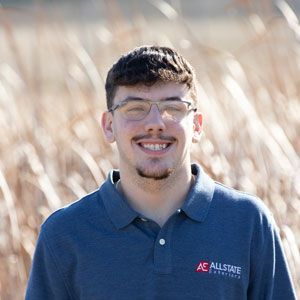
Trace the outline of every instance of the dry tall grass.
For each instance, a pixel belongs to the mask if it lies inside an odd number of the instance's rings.
[[[105,108],[103,81],[109,66],[125,50],[144,43],[160,43],[175,46],[192,62],[198,73],[201,108],[205,117],[205,134],[201,142],[193,151],[194,160],[199,161],[214,178],[232,186],[259,195],[271,209],[278,223],[291,270],[298,292],[300,291],[300,226],[299,222],[300,208],[299,158],[300,144],[300,80],[300,29],[298,19],[286,2],[278,2],[277,16],[269,1],[261,1],[261,6],[255,8],[251,1],[234,1],[234,7],[246,11],[244,18],[232,23],[215,20],[208,21],[205,27],[201,21],[194,22],[184,19],[178,12],[178,8],[169,6],[163,1],[150,1],[162,15],[155,22],[148,19],[143,11],[137,10],[129,22],[114,1],[106,1],[107,17],[102,23],[67,23],[58,18],[49,19],[44,11],[24,11],[2,8],[0,14],[0,125],[0,300],[22,299],[40,223],[54,210],[96,188],[103,180],[111,167],[117,167],[117,158],[115,148],[105,143],[99,125],[100,114]],[[11,20],[21,14],[28,21],[21,24]],[[226,44],[217,46],[219,37]]]

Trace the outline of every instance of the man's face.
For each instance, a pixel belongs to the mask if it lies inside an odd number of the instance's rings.
[[[166,178],[176,171],[180,175],[180,171],[190,169],[190,152],[191,144],[200,138],[202,127],[202,115],[193,111],[189,111],[185,117],[178,121],[165,118],[160,113],[156,104],[154,104],[147,115],[142,120],[128,120],[124,115],[122,109],[118,109],[111,113],[107,112],[103,114],[102,125],[106,137],[109,142],[116,142],[119,153],[120,163],[120,170],[128,174],[132,172],[140,176],[157,180]],[[118,87],[114,100],[114,104],[118,104],[125,99],[132,98],[156,101],[167,101],[171,99],[177,99],[192,102],[189,91],[186,85],[173,83],[162,83],[160,82],[150,86],[139,85],[135,86],[122,86]]]

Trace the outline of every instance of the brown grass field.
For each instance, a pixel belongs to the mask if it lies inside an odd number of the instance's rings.
[[[150,20],[143,11],[134,11],[134,17],[129,20],[115,1],[106,1],[105,20],[89,22],[68,22],[60,17],[50,16],[42,9],[0,8],[0,223],[0,300],[18,300],[23,298],[35,244],[41,222],[54,210],[97,188],[104,179],[109,169],[117,166],[117,154],[114,147],[105,143],[99,124],[101,112],[105,110],[104,80],[109,67],[121,53],[141,44],[162,44],[176,47],[194,65],[198,75],[200,106],[205,118],[204,134],[201,141],[193,150],[193,160],[200,162],[209,174],[217,180],[236,188],[258,195],[268,206],[276,219],[297,291],[300,296],[300,159],[300,26],[296,15],[291,7],[283,0],[275,10],[269,1],[261,1],[261,6],[253,6],[250,1],[239,0],[224,9],[224,16],[234,10],[243,10],[243,16],[226,18],[189,20],[163,1],[151,1],[157,10],[157,18]]]

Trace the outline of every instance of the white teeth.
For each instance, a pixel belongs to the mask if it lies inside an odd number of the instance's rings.
[[[158,151],[166,148],[167,146],[167,144],[142,144],[142,148],[143,147],[150,150],[154,151]]]

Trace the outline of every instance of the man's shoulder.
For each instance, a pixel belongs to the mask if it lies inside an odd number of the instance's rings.
[[[43,223],[41,228],[49,233],[53,232],[54,233],[58,231],[66,231],[75,230],[83,222],[87,220],[93,220],[95,214],[101,215],[102,210],[101,207],[101,198],[99,194],[99,190],[97,190],[65,206],[60,208],[52,213]]]
[[[215,182],[215,187],[214,198],[218,204],[223,206],[224,208],[228,208],[232,210],[235,210],[240,213],[245,212],[248,216],[252,214],[259,216],[264,216],[268,218],[273,217],[269,209],[266,205],[258,196],[242,191],[235,189],[218,182]]]
[[[201,167],[196,164],[192,164],[192,172],[194,172],[194,175],[199,175],[200,179],[203,179],[199,181],[200,185],[197,189],[203,192],[199,194],[202,199],[204,194],[209,196],[210,208],[219,210],[218,212],[240,213],[244,212],[250,214],[251,212],[255,214],[262,215],[271,216],[270,211],[263,201],[257,196],[231,187],[217,181],[216,181],[203,171]]]

